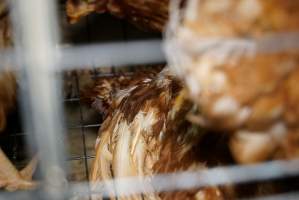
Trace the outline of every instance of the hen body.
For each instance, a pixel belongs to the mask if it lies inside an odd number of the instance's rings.
[[[67,10],[67,14],[71,22],[76,22],[80,18],[89,14],[95,12],[101,13],[106,12],[110,13],[115,16],[126,19],[130,22],[143,29],[147,30],[162,31],[166,22],[168,18],[168,6],[169,0],[97,0],[93,1],[75,0],[68,0],[66,6]]]
[[[104,181],[126,177],[143,177],[163,173],[177,172],[185,170],[199,170],[205,168],[196,152],[201,135],[201,130],[191,125],[184,117],[190,110],[192,105],[185,97],[185,93],[179,81],[170,74],[168,70],[164,70],[155,77],[145,77],[140,79],[132,85],[117,92],[113,101],[113,108],[109,113],[103,123],[99,131],[99,136],[96,146],[96,156],[91,175],[91,184],[92,190],[100,189],[97,181]],[[159,193],[155,193],[153,186],[149,184],[145,186],[150,192],[146,194],[135,194],[127,197],[121,196],[120,199],[222,199],[223,195],[219,189],[214,187],[197,189],[190,191]],[[122,187],[121,185],[115,185],[116,191]],[[115,193],[111,191],[111,199],[114,199]],[[103,198],[99,195],[93,199],[100,199]]]
[[[230,0],[220,3],[216,0],[200,1],[195,1],[187,7],[186,14],[181,22],[177,22],[178,27],[171,27],[168,46],[175,45],[168,51],[169,59],[173,64],[172,66],[179,76],[183,78],[189,89],[189,95],[201,108],[202,123],[210,128],[232,132],[231,148],[236,160],[242,163],[251,163],[276,158],[293,158],[298,156],[298,148],[299,128],[298,123],[299,115],[297,102],[299,98],[298,88],[299,74],[299,50],[288,44],[298,43],[298,39],[291,39],[298,36],[299,26],[299,0],[273,0],[269,1],[257,0]],[[176,62],[181,58],[183,62]],[[176,55],[173,48],[177,49]]]

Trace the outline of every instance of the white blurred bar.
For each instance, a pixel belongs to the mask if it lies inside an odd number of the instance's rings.
[[[104,44],[81,45],[77,46],[61,47],[55,49],[59,52],[60,61],[61,60],[59,69],[70,69],[91,68],[91,66],[102,67],[113,66],[115,67],[142,64],[149,64],[160,63],[165,62],[165,57],[162,51],[162,40],[145,40],[143,41],[121,42],[116,42]],[[3,62],[5,66],[16,66],[17,57],[13,49],[7,49],[3,50],[0,50],[0,71]]]
[[[70,69],[95,66],[98,67],[111,67],[124,66],[142,64],[149,64],[160,63],[165,62],[165,58],[164,54],[162,50],[162,44],[161,40],[146,40],[144,41],[118,42],[103,44],[84,45],[78,46],[73,46],[66,48],[61,49],[62,62],[61,64],[63,69]]]
[[[26,117],[25,122],[29,123],[26,127],[28,133],[32,132],[36,138],[39,156],[41,163],[41,172],[47,184],[45,189],[51,189],[55,188],[55,191],[51,193],[50,199],[59,198],[62,187],[60,180],[64,180],[64,176],[61,163],[64,158],[63,143],[63,129],[61,117],[62,113],[60,102],[61,101],[59,81],[56,74],[56,67],[58,63],[57,56],[58,51],[55,47],[58,43],[58,30],[57,28],[55,2],[54,0],[12,0],[14,26],[16,33],[16,55],[22,63],[24,75],[21,86],[24,82],[26,88],[22,88],[28,92],[26,94],[23,90],[23,94],[22,100],[29,100],[27,104],[28,108],[22,109],[27,111],[23,117]]]
[[[13,48],[7,48],[5,49],[1,49],[0,52],[0,73],[2,69],[6,70],[9,66],[10,67],[14,69],[15,69],[18,63],[18,60],[16,56],[15,51]]]
[[[270,195],[265,196],[261,197],[251,198],[243,198],[238,200],[298,200],[299,198],[299,192],[289,192],[291,193],[286,193]],[[0,200],[16,200],[14,199],[30,200],[35,199],[37,196],[37,194],[32,194],[25,192],[13,192],[15,193],[2,192],[0,195]],[[80,197],[80,196],[73,196],[73,198],[71,196],[70,199],[82,199]],[[83,199],[85,199],[84,197]]]
[[[151,184],[155,190],[155,192],[162,192],[180,190],[185,190],[215,185],[233,184],[245,183],[289,177],[299,175],[299,159],[295,160],[287,161],[273,161],[259,164],[242,166],[237,166],[217,167],[209,169],[194,171],[188,171],[169,174],[158,174],[148,177],[134,177],[122,178],[111,180],[105,180],[105,182],[98,182],[96,189],[92,190],[92,194],[100,194],[104,197],[109,197],[109,191],[114,191],[115,189],[115,183],[127,186],[119,189],[115,192],[117,196],[126,196],[136,194],[152,192],[151,188],[147,192],[145,185]],[[79,184],[75,184],[70,187],[70,193],[74,195],[88,195],[87,183],[81,183]]]
[[[114,66],[114,67],[139,64],[150,64],[166,62],[163,50],[163,44],[161,40],[142,40],[144,41],[114,42],[105,44],[77,45],[65,47],[55,46],[56,52],[60,57],[61,61],[59,70],[70,69],[91,68],[91,66],[101,67]],[[261,52],[276,53],[290,48],[295,50],[299,49],[299,33],[292,33],[294,34],[269,36],[255,41],[247,40],[220,40],[229,44],[236,44],[238,45],[256,43],[256,49]],[[13,49],[7,49],[3,50],[0,50],[0,71],[3,66],[15,66],[17,58]],[[210,42],[210,45],[219,43],[219,40],[204,41],[205,43]],[[174,52],[177,51],[176,47],[171,47],[170,52]],[[273,41],[279,40],[279,43]],[[164,49],[167,44],[164,43]],[[203,45],[202,41],[200,45]],[[166,41],[171,42],[175,41]]]

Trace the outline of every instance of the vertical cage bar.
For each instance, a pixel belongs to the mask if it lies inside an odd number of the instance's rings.
[[[51,0],[14,0],[11,5],[13,9],[13,17],[17,55],[24,66],[22,76],[23,86],[22,99],[27,103],[23,103],[23,111],[25,111],[25,115],[23,114],[24,121],[26,122],[25,128],[28,133],[32,132],[36,140],[39,153],[40,162],[42,176],[48,184],[45,188],[50,196],[50,199],[61,198],[63,189],[61,184],[64,183],[63,161],[64,155],[63,143],[64,139],[63,134],[64,130],[62,122],[62,107],[59,80],[56,69],[58,62],[58,52],[56,47],[58,43],[59,39],[55,1]],[[29,143],[31,142],[29,137]]]
[[[88,160],[87,156],[86,141],[86,136],[85,132],[84,121],[83,110],[81,102],[79,100],[79,108],[80,118],[79,116],[80,124],[81,128],[80,129],[82,141],[83,148],[83,152],[84,158],[83,157],[84,162],[85,172],[87,182],[89,182],[89,175]],[[76,74],[76,89],[79,96],[79,98],[81,94],[80,93],[79,87],[80,85],[78,74]],[[91,200],[91,196],[90,194],[91,192],[89,186],[87,189],[89,193],[88,196],[89,200]]]

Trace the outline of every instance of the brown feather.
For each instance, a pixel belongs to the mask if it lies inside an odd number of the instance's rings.
[[[91,175],[91,183],[93,189],[97,188],[96,181],[103,181],[115,178],[134,176],[150,176],[159,173],[166,173],[187,170],[203,169],[204,165],[199,159],[194,150],[199,142],[201,130],[193,127],[184,117],[189,111],[192,105],[185,97],[185,93],[182,89],[181,83],[166,70],[154,77],[150,77],[144,78],[135,85],[129,87],[129,89],[119,91],[122,95],[113,100],[119,102],[103,123],[103,125],[99,131],[99,141],[96,147],[96,157]],[[139,199],[143,198],[164,199],[196,199],[196,195],[200,195],[206,199],[222,199],[222,195],[220,190],[216,188],[212,188],[200,189],[198,188],[191,191],[141,195],[134,195],[130,197],[123,197],[120,199]],[[115,192],[111,191],[111,198],[112,200]]]
[[[81,101],[92,106],[94,109],[101,113],[105,116],[109,113],[109,111],[114,109],[118,101],[113,101],[118,94],[119,97],[122,93],[118,91],[128,88],[137,84],[146,78],[154,77],[163,67],[163,65],[157,65],[140,70],[137,72],[132,74],[120,73],[116,73],[119,75],[111,76],[105,76],[97,78],[92,84],[88,85],[81,89],[80,96]]]
[[[130,22],[144,30],[151,30],[161,32],[165,25],[168,18],[168,6],[169,0],[147,0],[143,1],[137,0],[97,0],[93,1],[77,0],[68,0],[66,6],[67,14],[71,23],[75,23],[77,21],[82,17],[87,15],[93,12],[103,13],[104,12],[108,12],[117,17],[122,18],[126,18]]]
[[[169,58],[176,63],[181,57],[183,62],[178,62],[173,67],[186,83],[189,90],[189,95],[201,109],[201,122],[211,129],[226,131],[232,133],[230,145],[233,155],[238,163],[254,163],[276,158],[277,151],[281,153],[288,154],[285,158],[295,157],[299,156],[294,149],[299,147],[295,142],[290,142],[289,138],[296,138],[298,129],[299,111],[298,106],[299,94],[298,90],[299,72],[299,57],[298,48],[288,44],[297,43],[298,32],[299,28],[299,0],[271,0],[267,1],[259,0],[249,1],[228,0],[225,4],[221,4],[216,0],[203,1],[195,0],[186,10],[182,20],[177,21],[177,27],[173,27],[172,34],[168,34],[169,38],[169,45],[177,45],[178,51],[169,50]],[[235,45],[239,41],[246,41],[246,45]],[[281,41],[283,35],[287,41]],[[211,41],[213,45],[206,45]],[[178,8],[172,12],[178,12]]]

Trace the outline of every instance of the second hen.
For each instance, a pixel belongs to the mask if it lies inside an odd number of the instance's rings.
[[[109,104],[111,109],[107,112],[107,116],[102,125],[96,145],[96,156],[91,175],[91,184],[92,190],[100,189],[98,183],[100,181],[104,182],[109,180],[127,177],[150,177],[156,174],[186,171],[200,170],[205,168],[204,164],[200,159],[197,153],[198,146],[202,134],[202,130],[185,120],[185,116],[193,106],[185,97],[185,93],[180,82],[166,69],[165,69],[156,76],[150,76],[138,77],[135,81],[116,92]],[[203,199],[201,200],[223,199],[223,192],[217,187],[197,188],[188,191],[156,193],[153,185],[150,184],[143,186],[152,192],[145,194],[134,194],[130,196],[121,196],[120,199]],[[103,92],[106,86],[102,85],[100,90],[98,90],[98,96],[102,98]],[[111,189],[110,194],[112,200],[116,194]],[[95,195],[92,199],[102,199],[101,195]],[[124,186],[123,185],[115,185],[116,191]],[[95,102],[94,107],[100,105]]]

